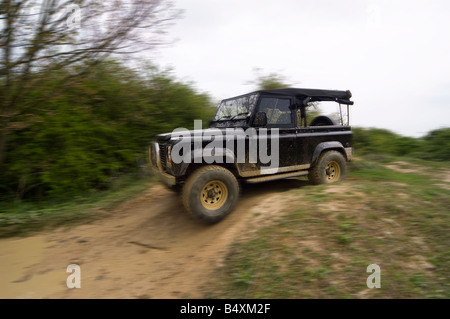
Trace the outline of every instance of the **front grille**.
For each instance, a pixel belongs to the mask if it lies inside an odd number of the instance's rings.
[[[166,172],[167,164],[167,146],[165,145],[160,144],[159,146],[160,150],[160,154],[161,166],[164,172],[165,170]]]

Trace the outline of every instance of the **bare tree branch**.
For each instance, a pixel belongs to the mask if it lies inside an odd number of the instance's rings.
[[[127,55],[148,50],[164,43],[162,36],[170,23],[180,16],[180,11],[174,9],[171,0],[74,0],[2,0],[0,6],[0,167],[4,161],[6,140],[11,126],[7,123],[14,122],[15,118],[32,108],[36,101],[26,98],[28,93],[40,78],[49,76],[55,71],[70,67],[77,67],[77,71],[71,73],[65,80],[86,74],[92,66],[112,55]]]

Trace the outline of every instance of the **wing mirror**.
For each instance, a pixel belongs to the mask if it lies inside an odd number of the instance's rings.
[[[253,122],[253,126],[256,127],[265,127],[267,124],[267,116],[265,112],[257,112],[255,116],[255,118]]]

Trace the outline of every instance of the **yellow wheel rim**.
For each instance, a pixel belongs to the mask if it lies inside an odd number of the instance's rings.
[[[335,182],[339,180],[341,171],[338,163],[334,161],[332,161],[328,163],[325,169],[326,179],[327,182],[330,183]]]
[[[200,194],[200,199],[203,207],[209,210],[217,210],[221,208],[225,203],[227,199],[228,195],[228,191],[226,186],[222,181],[214,180],[204,185]]]

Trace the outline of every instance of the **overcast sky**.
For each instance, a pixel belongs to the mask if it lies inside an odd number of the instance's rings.
[[[159,50],[155,61],[162,66],[171,66],[179,79],[195,82],[197,89],[208,93],[217,100],[249,92],[256,88],[248,82],[255,78],[255,68],[260,68],[262,74],[277,73],[284,76],[293,87],[351,90],[355,104],[351,109],[351,124],[357,126],[386,128],[403,135],[419,137],[433,129],[450,126],[450,1],[430,1],[326,0],[304,1],[300,0],[175,0],[176,6],[184,11],[184,17],[169,29],[169,39],[177,39],[174,45]]]

